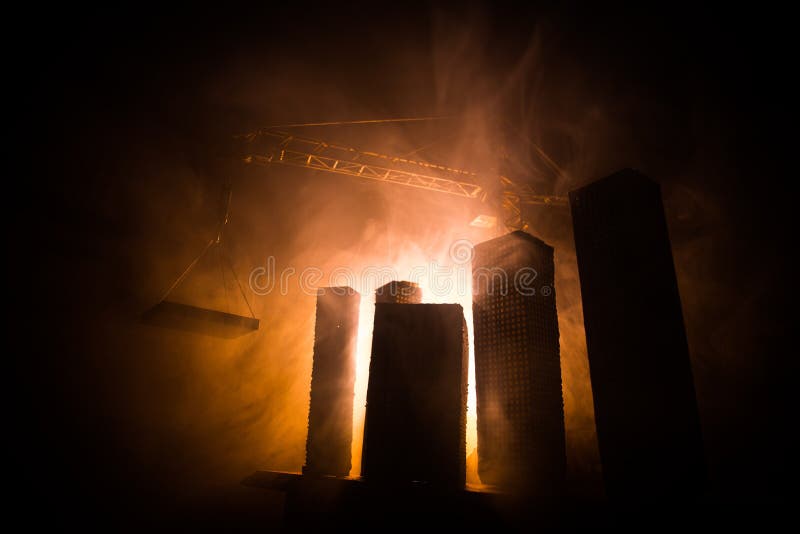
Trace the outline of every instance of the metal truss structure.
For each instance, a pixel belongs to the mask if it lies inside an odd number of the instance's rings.
[[[270,129],[265,129],[241,136],[255,148],[258,140],[257,149],[244,158],[244,162],[265,165],[277,164],[305,168],[406,186],[478,200],[490,204],[493,200],[485,189],[477,183],[481,178],[477,173],[427,162],[360,150],[355,148],[300,136]],[[500,203],[505,215],[504,222],[509,230],[527,230],[528,226],[522,215],[522,205],[535,205],[566,206],[568,201],[564,197],[537,195],[528,184],[517,184],[507,177],[499,176],[502,192]]]

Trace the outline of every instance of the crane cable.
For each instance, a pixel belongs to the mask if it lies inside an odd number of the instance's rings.
[[[277,125],[262,129],[265,130],[280,128],[310,127],[321,126],[350,125],[359,125],[385,123],[414,122],[418,122],[442,120],[453,119],[458,117],[456,114],[449,116],[439,116],[423,117],[401,118],[377,119],[346,121],[338,121],[307,123],[300,123]]]
[[[220,259],[225,259],[230,270],[252,317],[256,318],[252,307],[234,268],[229,256],[226,254],[222,240],[223,231],[228,222],[231,197],[231,192],[230,185],[226,185],[223,191],[225,203],[224,212],[222,212],[218,229],[216,236],[207,243],[200,253],[185,269],[172,284],[159,301],[159,304],[165,301],[172,292],[185,278],[188,274],[206,254],[212,246],[217,245],[219,248]],[[227,298],[227,287],[225,286],[224,267],[222,269],[223,284],[225,292],[226,306],[228,305]]]

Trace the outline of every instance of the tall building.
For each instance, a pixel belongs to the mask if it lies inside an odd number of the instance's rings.
[[[482,482],[521,493],[558,494],[563,488],[566,465],[564,420],[561,380],[559,334],[554,285],[554,248],[521,230],[479,244],[474,248],[473,271],[473,311],[476,377],[478,444],[478,471]]]
[[[360,296],[356,291],[348,287],[320,288],[317,296],[315,333],[306,452],[306,462],[302,471],[307,474],[339,476],[347,476],[351,468],[351,452],[356,352]]]
[[[376,303],[418,304],[422,302],[422,292],[417,283],[405,281],[392,281],[376,289]]]
[[[570,199],[579,272],[599,449],[608,495],[646,495],[677,492],[681,494],[701,487],[705,471],[699,418],[675,270],[659,186],[637,171],[626,169],[570,193]]]
[[[362,461],[362,476],[371,482],[396,483],[424,482],[440,488],[463,488],[465,481],[465,466],[468,347],[466,325],[461,306],[456,304],[406,304],[376,303],[367,400]]]

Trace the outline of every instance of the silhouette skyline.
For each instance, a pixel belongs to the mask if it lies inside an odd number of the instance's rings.
[[[163,526],[281,530],[286,491],[240,485],[241,478],[260,469],[299,473],[306,462],[317,294],[303,287],[361,283],[331,276],[340,265],[357,274],[369,266],[390,267],[404,280],[412,266],[448,265],[448,246],[459,239],[478,244],[500,233],[505,203],[498,173],[538,194],[561,196],[628,166],[659,182],[680,299],[708,479],[694,506],[688,505],[690,481],[669,495],[653,495],[653,507],[623,497],[610,504],[603,486],[575,238],[569,207],[518,205],[532,233],[554,248],[569,488],[552,526],[564,531],[579,518],[594,530],[604,512],[639,529],[666,520],[681,528],[777,527],[789,516],[797,473],[793,370],[795,204],[785,159],[790,158],[794,23],[788,7],[674,3],[651,5],[472,2],[461,3],[326,3],[145,7],[24,4],[7,17],[27,40],[10,51],[11,108],[24,118],[11,133],[26,171],[12,183],[24,192],[11,198],[11,308],[20,320],[13,324],[12,368],[24,394],[13,397],[12,458],[22,484],[13,488],[13,509],[32,509],[31,521],[143,530]],[[486,198],[465,198],[355,176],[288,166],[256,167],[240,160],[238,135],[279,125],[441,116],[435,121],[287,128],[285,134],[477,173],[464,180],[482,186]],[[372,527],[402,519],[424,525],[413,511],[424,508],[439,520],[471,516],[473,491],[460,508],[438,506],[434,496],[426,507],[384,493],[385,502],[363,501],[337,526]],[[217,231],[219,190],[227,183],[232,192],[225,244],[232,271],[211,254],[175,292],[176,306],[144,319],[180,319],[162,329],[140,320]],[[351,472],[358,475],[368,377],[372,296],[362,292]],[[249,294],[247,274],[275,259],[275,286],[269,294]],[[661,351],[650,309],[619,322],[640,325],[651,339],[641,355]],[[491,493],[489,506],[546,511],[548,507]],[[470,384],[467,453],[476,446],[475,384]],[[655,414],[635,406],[638,427],[655,425],[666,409],[655,404]],[[628,266],[611,275],[625,293],[625,276],[640,276]],[[257,317],[258,328],[248,320],[228,330],[230,315]],[[233,269],[251,298],[252,316],[232,275]],[[622,191],[615,204],[637,203],[635,191]],[[327,489],[327,477],[300,477]],[[667,392],[670,410],[684,403]],[[66,482],[56,491],[46,474]],[[470,316],[467,292],[458,300]],[[367,517],[370,504],[385,517]],[[222,323],[225,332],[197,324]],[[316,268],[328,278],[313,284]]]

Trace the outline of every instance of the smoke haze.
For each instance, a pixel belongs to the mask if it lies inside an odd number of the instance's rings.
[[[224,243],[240,280],[274,256],[277,271],[318,267],[328,277],[339,266],[358,273],[368,266],[393,266],[402,276],[415,266],[452,264],[448,248],[459,238],[478,243],[496,234],[468,226],[477,214],[503,215],[494,206],[455,197],[295,168],[248,166],[230,155],[231,136],[269,125],[374,118],[437,116],[450,118],[421,123],[298,129],[299,134],[382,153],[412,157],[481,173],[482,187],[494,193],[498,172],[531,185],[538,193],[559,195],[624,167],[636,167],[662,184],[714,487],[745,493],[776,474],[755,464],[767,447],[753,436],[772,427],[773,420],[760,419],[777,362],[765,356],[789,326],[763,317],[781,297],[780,209],[766,214],[751,202],[749,176],[769,169],[750,143],[749,128],[731,129],[732,114],[751,127],[757,121],[740,100],[750,98],[755,67],[751,55],[722,53],[725,46],[743,50],[732,29],[700,12],[695,19],[674,12],[636,15],[633,23],[612,12],[479,6],[453,10],[427,5],[384,10],[353,29],[357,9],[288,10],[155,18],[114,11],[85,18],[44,52],[43,68],[28,73],[34,87],[23,100],[48,119],[42,141],[54,150],[33,164],[48,179],[35,183],[26,204],[33,237],[21,249],[41,258],[34,267],[35,293],[27,300],[46,313],[47,335],[30,332],[40,356],[26,362],[38,397],[29,425],[40,461],[56,465],[89,496],[108,484],[159,503],[188,502],[234,484],[257,469],[298,471],[303,464],[311,371],[315,301],[291,279],[286,294],[248,295],[262,327],[255,333],[231,340],[154,328],[138,321],[215,233],[220,188],[229,179],[234,192]],[[533,206],[525,211],[532,233],[554,247],[569,471],[578,491],[597,494],[600,474],[576,262],[568,210]],[[173,300],[248,315],[235,283],[212,252],[174,293]],[[353,473],[358,474],[370,337],[360,332]],[[468,310],[470,297],[424,292],[426,302],[458,302]],[[750,249],[759,239],[767,239],[755,260]],[[539,149],[559,164],[558,172],[543,161]],[[361,307],[373,306],[365,286]],[[474,396],[468,405],[474,430]]]

